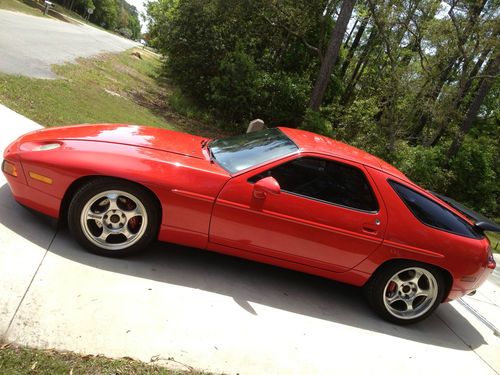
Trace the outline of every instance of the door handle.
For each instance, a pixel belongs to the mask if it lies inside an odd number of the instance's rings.
[[[377,234],[378,230],[378,228],[367,224],[364,224],[362,227],[363,232],[365,232],[371,234]]]

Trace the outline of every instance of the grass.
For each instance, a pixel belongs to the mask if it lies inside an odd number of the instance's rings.
[[[69,352],[59,352],[52,350],[44,350],[13,346],[7,345],[3,345],[0,349],[0,373],[7,375],[36,374],[57,375],[79,374],[92,375],[124,374],[131,375],[183,375],[187,374],[196,375],[201,375],[206,373],[193,370],[186,371],[172,370],[153,364],[149,364],[127,358],[117,359],[112,359],[101,356],[81,355]]]
[[[500,233],[488,232],[487,231],[487,235],[491,243],[492,252],[500,254]]]
[[[92,58],[80,59],[75,63],[53,66],[52,70],[58,75],[59,79],[52,80],[38,79],[12,75],[0,74],[0,102],[21,114],[47,127],[61,125],[85,123],[122,123],[146,125],[184,131],[211,137],[223,135],[219,128],[192,118],[176,111],[170,103],[176,101],[171,98],[178,98],[178,93],[167,84],[159,84],[157,79],[161,65],[158,55],[139,48],[118,54],[107,54]],[[133,52],[140,52],[142,59],[130,54]]]
[[[44,17],[43,12],[24,3],[16,0],[0,0],[0,9],[4,9],[23,13],[36,16],[39,16]]]
[[[39,6],[36,4],[37,0],[27,0],[24,2],[16,0],[0,0],[0,9],[5,9],[32,15],[44,17],[45,16],[43,12],[39,7],[43,7],[43,1],[38,1]],[[49,15],[56,16],[54,17],[64,21],[68,21],[67,18],[63,19],[55,13],[51,12],[54,11],[60,13],[64,16],[68,16],[77,20],[91,25],[95,27],[101,28],[97,25],[91,23],[77,13],[70,10],[58,4],[54,3],[52,7],[50,8]]]
[[[106,32],[121,36],[120,34],[112,30],[107,29],[97,24],[93,23],[88,20],[83,16],[76,12],[62,6],[62,5],[53,2],[53,6],[51,8],[51,12],[49,12],[49,15],[59,19],[66,22],[75,23],[83,23]],[[59,16],[62,15],[63,17]]]
[[[54,4],[51,9],[55,10],[55,11],[73,18],[81,22],[83,22],[89,24],[93,26],[98,26],[89,22],[83,17],[79,14],[64,7],[58,4],[54,3]]]

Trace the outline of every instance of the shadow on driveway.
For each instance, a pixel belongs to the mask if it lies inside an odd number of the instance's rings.
[[[255,303],[290,312],[418,342],[460,350],[474,349],[486,343],[480,333],[460,314],[449,304],[442,304],[435,314],[423,322],[407,327],[402,327],[384,322],[371,311],[365,302],[360,288],[292,271],[201,250],[163,243],[154,244],[149,251],[124,259],[117,259],[102,257],[86,252],[74,240],[70,239],[62,243],[74,243],[74,246],[64,248],[53,246],[48,250],[67,259],[95,268],[145,279],[197,289],[232,297],[235,302],[250,314],[258,315],[250,303]],[[2,185],[0,189],[0,223],[24,238],[40,246],[47,245],[39,243],[39,236],[33,234],[28,225],[19,225],[19,218],[8,214],[7,207],[12,210],[14,205],[12,196],[7,185]],[[466,334],[466,340],[456,337],[450,341],[450,330],[445,321],[455,321]],[[60,229],[58,236],[70,237],[66,229]],[[32,222],[31,210],[21,214]],[[46,230],[51,230],[50,223],[45,219]],[[42,217],[35,219],[44,222]],[[25,210],[19,206],[18,210]]]

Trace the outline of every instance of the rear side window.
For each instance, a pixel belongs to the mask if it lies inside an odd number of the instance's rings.
[[[459,235],[474,238],[480,237],[468,223],[447,209],[417,192],[405,186],[390,180],[389,183],[410,210],[413,214],[418,219],[423,223],[429,226]]]

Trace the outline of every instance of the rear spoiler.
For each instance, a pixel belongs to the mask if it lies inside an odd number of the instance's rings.
[[[500,225],[496,223],[482,215],[474,211],[453,199],[443,195],[430,191],[430,193],[443,201],[472,220],[477,228],[483,231],[500,232]]]

